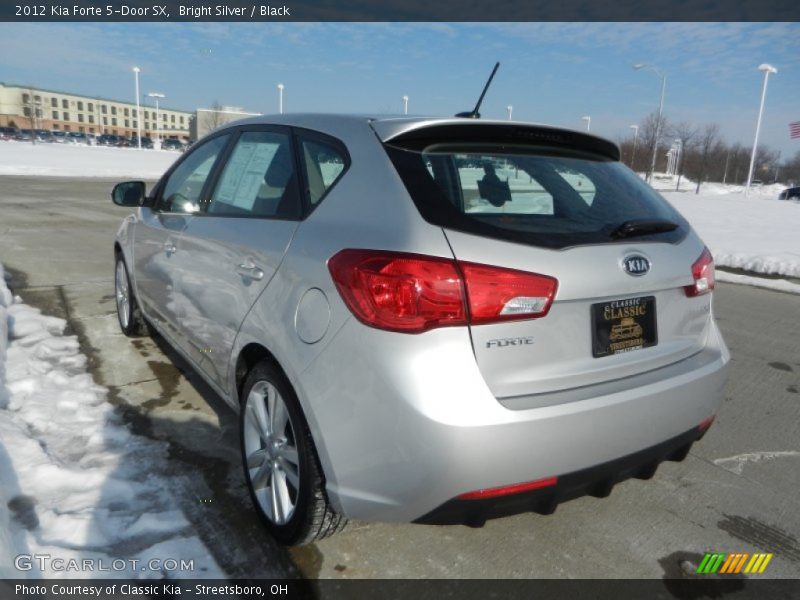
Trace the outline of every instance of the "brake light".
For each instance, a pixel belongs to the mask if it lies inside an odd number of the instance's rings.
[[[691,269],[695,284],[684,287],[687,296],[692,297],[699,296],[711,292],[715,286],[715,271],[713,258],[707,247],[704,249],[700,257],[696,260]]]
[[[365,250],[343,250],[329,260],[329,269],[339,292],[353,314],[367,325],[388,330],[419,333],[436,327],[452,325],[463,325],[467,323],[461,278],[452,260],[417,255]]]
[[[544,479],[494,488],[483,489],[461,494],[456,498],[464,500],[492,498],[502,496],[511,495],[548,487],[555,486],[558,481],[558,477],[550,477]]]
[[[485,323],[541,317],[547,315],[557,288],[557,279],[521,271],[421,255],[369,250],[342,250],[329,260],[329,270],[340,294],[350,310],[362,322],[375,328],[408,333],[420,333],[437,327]]]

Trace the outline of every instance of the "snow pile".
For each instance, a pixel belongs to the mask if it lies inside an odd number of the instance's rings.
[[[800,222],[800,202],[776,200],[786,186],[780,184],[754,185],[746,195],[744,185],[725,184],[714,182],[702,183],[699,194],[695,193],[696,183],[685,177],[681,178],[679,189],[677,176],[655,173],[652,186],[658,191],[686,217],[712,252],[717,266],[741,269],[755,274],[800,278],[800,237],[797,233]],[[717,280],[800,294],[800,284],[783,279],[722,272],[717,270]]]
[[[58,144],[35,144],[13,141],[0,142],[0,175],[27,175],[81,177],[98,177],[158,179],[181,154],[177,151],[159,150],[140,150],[136,148],[123,148]]]
[[[168,493],[169,481],[155,473],[165,457],[166,445],[131,434],[106,399],[106,390],[96,385],[86,370],[86,357],[80,353],[76,336],[64,336],[65,321],[44,315],[13,297],[0,277],[0,328],[8,331],[0,339],[0,386],[4,407],[0,409],[0,577],[89,577],[93,575],[136,578],[174,576],[224,577],[222,573]],[[93,559],[110,571],[102,573],[57,570],[50,565],[41,570],[36,562],[29,572],[14,570],[15,555],[46,554],[55,559]],[[144,567],[150,559],[194,559],[194,572],[164,571]]]
[[[3,384],[5,377],[4,365],[7,351],[8,337],[8,308],[13,304],[13,298],[11,293],[7,286],[4,270],[0,263],[0,409],[6,408],[7,404],[7,394]]]
[[[777,200],[759,195],[720,194],[703,192],[699,195],[676,192],[665,192],[664,196],[692,225],[710,249],[718,266],[737,268],[756,273],[771,274],[800,278],[800,203]]]
[[[9,568],[13,561],[10,519],[9,510],[7,504],[9,500],[8,494],[13,492],[4,474],[9,471],[9,461],[3,447],[2,438],[0,438],[0,579],[14,576]],[[0,265],[0,413],[5,409],[8,403],[8,394],[4,383],[6,379],[5,374],[5,360],[7,352],[8,332],[8,307],[13,303],[13,298],[6,284],[2,265]]]
[[[680,185],[678,186],[678,176],[656,173],[653,178],[652,187],[659,192],[685,192],[695,194],[697,183],[684,176],[680,176]],[[745,185],[725,184],[718,182],[703,182],[700,188],[700,195],[721,194],[745,194]],[[779,183],[772,184],[751,186],[750,190],[747,196],[751,198],[776,199],[787,186]]]

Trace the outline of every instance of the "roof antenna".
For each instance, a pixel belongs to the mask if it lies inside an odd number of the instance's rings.
[[[498,61],[494,67],[490,76],[488,79],[475,107],[471,112],[462,112],[455,115],[457,117],[463,118],[478,119],[480,118],[479,110],[485,95],[492,81],[494,76],[500,65]]]

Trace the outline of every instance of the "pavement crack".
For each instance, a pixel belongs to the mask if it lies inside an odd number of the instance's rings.
[[[65,313],[65,319],[68,324],[72,324],[72,319],[71,308],[66,296],[63,285],[58,285],[60,286],[56,286],[56,290],[63,305]]]
[[[116,389],[122,389],[130,386],[157,381],[159,379],[155,377],[131,382],[123,384],[110,386],[107,387],[112,387]]]
[[[27,285],[15,285],[13,289],[15,293],[29,291],[39,291],[51,289],[55,289],[61,287],[67,288],[90,285],[95,286],[107,286],[108,282],[107,279],[99,279],[95,280],[84,280],[77,282],[70,282],[55,284]]]

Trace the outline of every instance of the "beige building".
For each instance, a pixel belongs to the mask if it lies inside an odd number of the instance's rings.
[[[40,129],[99,134],[111,134],[129,137],[137,133],[136,105],[133,103],[43,89],[34,87],[0,83],[0,126],[15,126],[21,129]],[[144,106],[140,107],[142,119],[142,136],[155,139],[157,130],[161,138],[177,138],[185,141],[189,140],[191,123],[194,119],[194,113],[159,107],[158,124],[155,106]]]

